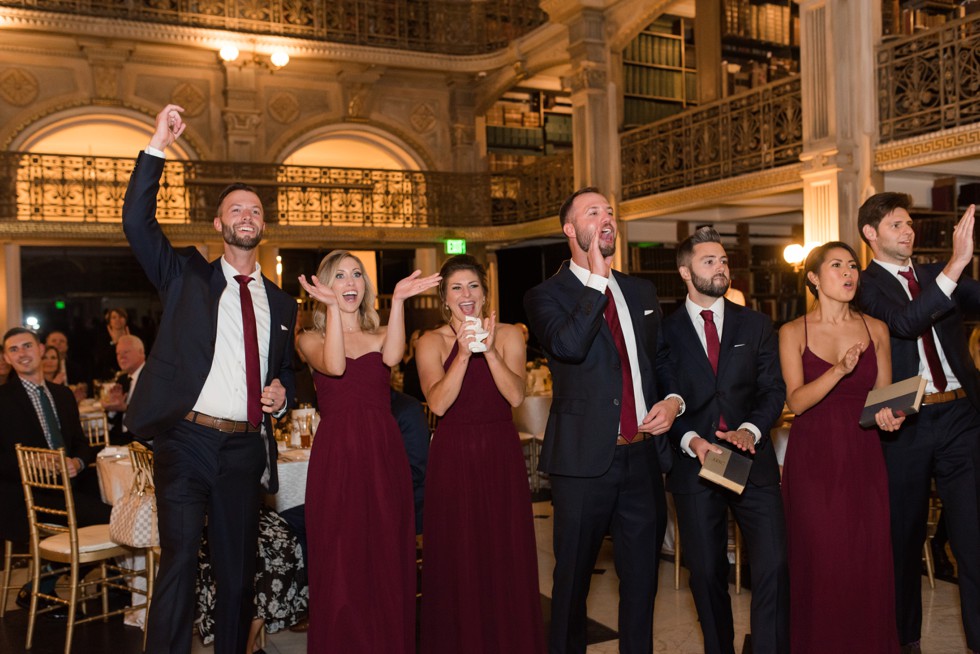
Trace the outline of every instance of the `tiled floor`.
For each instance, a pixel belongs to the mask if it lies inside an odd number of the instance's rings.
[[[656,604],[654,626],[655,653],[696,654],[702,652],[700,632],[692,599],[686,584],[686,571],[682,571],[680,591],[673,588],[673,564],[665,561],[661,567],[661,582]],[[937,580],[935,591],[929,588],[927,580],[923,577],[923,604],[924,614],[922,648],[927,654],[957,654],[965,651],[966,645],[960,620],[957,587],[953,584]],[[115,654],[135,653],[139,651],[140,632],[134,628],[124,627],[117,621],[108,625],[97,623],[76,629],[76,646],[72,650],[79,654],[100,654],[111,651]],[[617,579],[613,568],[611,543],[602,548],[597,568],[606,572],[594,576],[588,607],[591,618],[615,632],[617,620]],[[551,507],[546,501],[534,504],[540,586],[543,594],[550,597],[553,560],[551,541]],[[0,622],[0,652],[23,652],[24,615],[16,611]],[[306,652],[306,635],[286,632],[269,636],[265,649],[268,654],[297,654]],[[62,652],[62,624],[45,620],[41,623],[43,635],[32,650],[33,654]],[[748,628],[750,594],[747,590],[736,596],[732,587],[736,637],[736,651],[741,651],[741,645]],[[589,645],[589,654],[618,653],[618,641],[614,639]],[[202,646],[195,640],[194,654],[213,652],[212,648]]]

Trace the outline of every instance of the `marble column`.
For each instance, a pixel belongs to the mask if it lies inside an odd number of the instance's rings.
[[[874,143],[877,126],[875,96],[875,47],[880,40],[880,15],[874,0],[802,0],[800,7],[801,29],[801,66],[803,141],[804,231],[804,240],[809,243],[842,240],[856,246],[860,244],[857,226],[857,212],[860,205],[880,184],[873,170]]]
[[[0,324],[5,332],[9,328],[22,325],[23,321],[23,311],[22,290],[20,245],[13,243],[6,243],[0,250],[0,291],[3,295],[0,299]]]

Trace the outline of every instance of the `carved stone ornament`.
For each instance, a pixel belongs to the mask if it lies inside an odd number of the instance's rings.
[[[6,102],[15,106],[24,106],[29,104],[37,98],[39,90],[39,85],[36,78],[30,73],[22,69],[16,68],[10,68],[0,72],[0,97]]]
[[[277,92],[268,101],[267,109],[270,116],[279,123],[288,124],[293,122],[299,117],[300,111],[300,105],[295,95],[289,92]]]
[[[173,91],[171,95],[172,102],[184,108],[186,117],[194,117],[202,114],[207,106],[207,96],[200,88],[188,82],[181,82]]]
[[[261,122],[260,117],[255,112],[247,111],[233,111],[229,110],[224,113],[224,120],[226,127],[229,132],[243,132],[250,133],[255,131],[259,126]]]
[[[118,99],[118,83],[121,67],[117,65],[94,64],[92,70],[95,96],[100,100],[104,100],[114,101]]]
[[[567,85],[572,92],[586,90],[605,90],[607,83],[607,77],[605,69],[586,67],[573,72],[567,79]]]
[[[419,133],[426,133],[432,129],[436,122],[436,116],[434,112],[428,104],[423,103],[416,106],[410,117],[410,122],[413,128]]]

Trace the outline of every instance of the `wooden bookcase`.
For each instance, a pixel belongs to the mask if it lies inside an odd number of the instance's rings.
[[[697,103],[697,93],[693,25],[689,19],[665,15],[645,28],[627,45],[622,54],[622,65],[624,95],[623,116],[623,128],[627,129],[656,121],[674,114]]]
[[[515,89],[504,94],[485,114],[487,147],[491,172],[504,170],[530,162],[533,158],[569,150],[572,146],[572,126],[571,103],[567,94],[529,89]]]

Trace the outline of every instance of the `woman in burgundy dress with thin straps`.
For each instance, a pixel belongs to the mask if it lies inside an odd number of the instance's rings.
[[[323,417],[315,435],[307,479],[306,516],[309,567],[309,612],[308,653],[414,654],[416,582],[414,512],[409,466],[399,429],[391,413],[389,393],[390,367],[401,360],[405,345],[404,300],[438,284],[439,276],[421,277],[419,270],[397,284],[394,290],[388,326],[381,326],[374,306],[375,292],[360,260],[345,251],[333,251],[325,257],[309,283],[301,276],[300,281],[311,297],[321,302],[314,315],[314,329],[301,333],[296,344],[313,369],[319,407]]]
[[[524,400],[525,349],[523,335],[514,325],[495,323],[495,316],[483,317],[487,289],[484,269],[473,257],[462,254],[444,262],[439,292],[447,313],[447,324],[425,334],[419,341],[416,354],[421,385],[431,411],[442,417],[432,441],[427,472],[422,583],[422,620],[421,651],[425,654],[541,654],[544,648],[537,565],[527,473],[511,410]],[[479,342],[470,324],[487,333],[484,352],[471,352],[470,343]]]
[[[859,275],[856,253],[845,243],[832,241],[811,251],[805,266],[806,283],[818,301],[809,313],[783,326],[779,332],[781,366],[787,390],[787,405],[796,415],[789,437],[782,482],[787,529],[790,578],[790,633],[792,653],[893,654],[899,652],[895,613],[887,477],[877,430],[894,431],[903,421],[884,408],[876,415],[877,429],[861,429],[859,419],[869,390],[891,384],[890,336],[884,322],[863,315],[851,305],[857,291]]]

